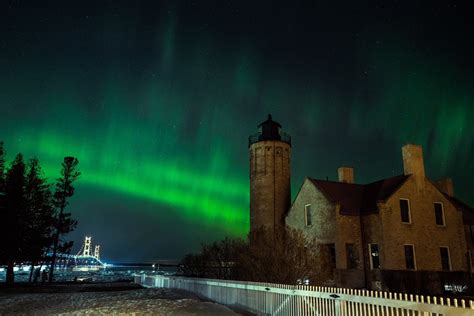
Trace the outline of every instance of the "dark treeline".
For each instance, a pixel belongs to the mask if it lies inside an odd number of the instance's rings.
[[[226,238],[221,241],[206,245],[202,245],[201,251],[197,254],[189,254],[184,257],[180,266],[180,273],[186,276],[193,277],[223,279],[286,284],[294,284],[307,278],[311,283],[324,284],[328,281],[328,276],[332,274],[333,268],[327,248],[317,246],[314,242],[308,241],[301,232],[290,228],[275,230],[263,228],[249,233],[247,239],[236,239]]]
[[[25,263],[31,263],[30,282],[35,264],[50,264],[49,282],[52,282],[56,256],[58,252],[68,252],[72,246],[72,242],[65,241],[64,237],[76,227],[77,222],[71,218],[71,214],[64,211],[69,199],[74,193],[73,183],[81,174],[76,170],[78,161],[75,157],[65,157],[61,167],[61,176],[56,181],[54,186],[48,182],[44,176],[38,158],[32,158],[25,162],[23,156],[20,152],[7,167],[3,142],[0,142],[0,265],[7,265],[6,283],[11,285],[14,281],[14,264]],[[52,253],[52,258],[46,255]]]

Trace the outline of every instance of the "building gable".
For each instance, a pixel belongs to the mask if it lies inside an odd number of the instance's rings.
[[[292,228],[301,230],[308,239],[316,239],[323,242],[334,235],[334,228],[336,209],[336,205],[326,198],[325,194],[312,184],[311,179],[306,178],[301,187],[286,217],[286,225]],[[310,217],[310,223],[308,223],[306,216]],[[309,211],[309,215],[305,213]]]
[[[431,181],[429,181],[431,185],[435,187],[440,194],[452,205],[457,209],[457,210],[462,212],[463,221],[465,225],[474,225],[474,209],[462,201],[452,196],[453,191],[452,190],[452,181],[451,184],[451,190],[450,194],[448,194],[441,189],[440,186],[435,183]]]
[[[401,175],[394,177],[385,179],[365,185],[351,183],[337,182],[307,178],[331,203],[340,205],[340,215],[356,216],[378,212],[377,202],[387,200],[392,194],[398,190],[401,186],[410,176]]]

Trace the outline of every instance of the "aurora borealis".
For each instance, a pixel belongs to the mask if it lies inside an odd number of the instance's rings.
[[[4,140],[9,160],[18,152],[38,157],[48,178],[55,179],[64,155],[77,156],[82,174],[69,209],[80,224],[72,236],[78,247],[85,233],[102,245],[103,257],[117,261],[136,261],[179,257],[198,248],[200,243],[218,239],[226,235],[243,236],[248,230],[249,187],[247,139],[269,112],[293,136],[292,191],[294,196],[305,176],[335,179],[338,165],[352,165],[355,169],[356,182],[365,183],[402,173],[401,146],[409,142],[423,145],[427,175],[434,180],[447,176],[453,177],[456,196],[474,205],[474,51],[468,9],[455,2],[430,2],[429,7],[414,2],[384,1],[324,5],[309,1],[290,1],[280,5],[273,1],[149,1],[87,1],[68,4],[57,1],[11,1],[0,4],[0,139]]]

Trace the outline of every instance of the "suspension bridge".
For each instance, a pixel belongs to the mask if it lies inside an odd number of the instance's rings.
[[[57,267],[60,269],[68,269],[72,268],[73,271],[94,271],[98,270],[107,266],[100,258],[100,245],[95,245],[92,253],[92,237],[86,235],[84,242],[81,247],[77,254],[73,255],[69,254],[60,254]]]

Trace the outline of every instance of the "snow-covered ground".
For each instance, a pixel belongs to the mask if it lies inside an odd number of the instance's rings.
[[[77,285],[63,286],[57,289],[55,293],[20,293],[18,289],[12,292],[4,290],[0,293],[0,315],[90,315],[109,315],[113,314],[130,315],[239,315],[226,307],[215,303],[202,301],[194,295],[183,291],[164,289],[145,289],[119,290],[118,283],[113,283],[107,290],[107,283],[94,289],[94,285]],[[55,291],[54,287],[46,291]],[[37,290],[41,290],[38,285]]]

